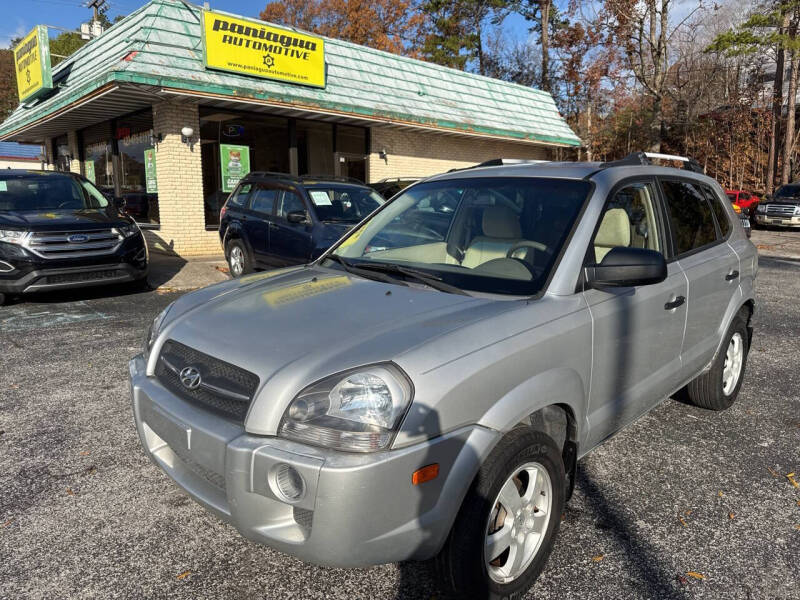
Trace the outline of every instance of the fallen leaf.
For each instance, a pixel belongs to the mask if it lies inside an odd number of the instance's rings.
[[[723,493],[722,491],[718,491],[718,497],[723,497]]]
[[[800,484],[794,479],[795,473],[793,472],[788,474],[787,473],[786,477],[795,488],[800,488]]]
[[[796,524],[795,529],[800,530],[800,524],[798,525],[797,526]]]
[[[229,268],[225,267],[217,266],[215,266],[215,269],[223,273],[229,273]]]
[[[593,557],[592,556],[592,561],[597,562],[599,562],[603,560],[605,555],[601,554]]]
[[[190,575],[191,573],[191,571],[187,570],[183,572],[176,576],[177,579],[184,579]]]
[[[688,584],[688,580],[686,578],[679,574],[677,577],[679,582],[684,586]]]
[[[729,512],[728,516],[730,520],[733,520],[735,517],[735,513],[733,512]]]
[[[800,500],[798,500],[797,503],[798,506],[800,506]]]
[[[693,510],[689,509],[685,511],[685,515],[691,515],[692,511]]]
[[[87,456],[91,453],[88,451],[81,451],[80,454],[82,456]]]
[[[687,576],[700,580],[705,579],[705,576],[702,574],[697,572],[689,571],[690,572],[686,572]]]
[[[768,467],[767,467],[770,473],[774,478],[778,478],[779,477],[778,473],[773,470],[772,468]]]
[[[687,527],[687,524],[685,520],[681,517],[679,517],[679,520],[683,527]]]
[[[66,491],[67,495],[71,495],[70,496],[74,495],[74,493],[72,489],[71,488],[67,488]]]
[[[9,525],[13,522],[13,519],[10,519],[3,523],[2,527],[5,527]]]

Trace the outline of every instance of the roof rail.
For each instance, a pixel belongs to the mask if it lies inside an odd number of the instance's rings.
[[[695,159],[681,156],[658,153],[642,152],[634,152],[621,159],[600,164],[600,169],[604,169],[613,167],[632,166],[641,166],[652,165],[654,160],[668,160],[683,162],[683,169],[700,173],[704,172],[703,168]]]
[[[522,165],[527,164],[535,164],[551,162],[546,160],[526,159],[494,158],[468,167],[454,168],[447,171],[449,173],[464,170],[486,167],[497,166]]]
[[[329,181],[333,181],[343,183],[349,183],[363,186],[367,185],[364,182],[356,178],[344,176],[338,176],[319,174],[308,174],[298,177],[302,181],[314,180]]]
[[[251,171],[245,176],[266,177],[273,177],[291,180],[294,181],[300,181],[300,177],[287,173],[267,171]]]

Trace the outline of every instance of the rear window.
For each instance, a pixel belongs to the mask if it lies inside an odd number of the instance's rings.
[[[27,173],[29,174],[0,175],[0,211],[46,211],[96,209],[108,207],[108,202],[101,192],[88,181],[67,175],[52,173]]]
[[[662,184],[670,215],[670,221],[676,254],[681,255],[714,243],[717,238],[717,233],[711,206],[701,191],[696,185],[685,181],[663,180]]]

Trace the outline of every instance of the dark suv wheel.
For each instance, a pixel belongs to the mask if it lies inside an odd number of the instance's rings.
[[[239,240],[234,240],[228,243],[226,253],[228,263],[231,277],[236,278],[252,272],[252,263],[248,253],[243,243]]]

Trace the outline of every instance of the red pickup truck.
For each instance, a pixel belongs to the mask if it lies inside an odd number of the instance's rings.
[[[756,207],[760,201],[760,197],[743,190],[725,190],[726,193],[731,202],[739,206],[747,216],[752,216]]]

